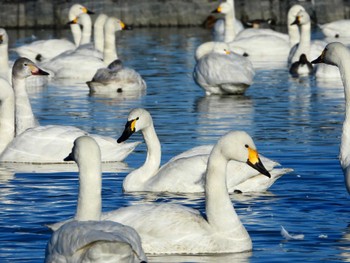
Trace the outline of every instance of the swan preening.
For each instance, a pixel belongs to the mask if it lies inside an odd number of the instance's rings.
[[[109,64],[107,68],[99,68],[92,78],[92,80],[87,82],[91,94],[98,94],[122,92],[136,92],[146,90],[146,83],[136,71],[130,68],[123,66],[122,61],[118,59],[117,50],[115,44],[115,33],[125,28],[125,24],[117,18],[111,17],[105,22],[104,29],[104,37],[105,41],[104,50],[104,63]]]
[[[63,159],[71,150],[74,140],[78,137],[88,133],[75,127],[57,125],[39,126],[37,121],[33,113],[26,89],[25,80],[29,76],[41,74],[46,74],[31,61],[25,58],[21,58],[15,61],[12,72],[12,78],[13,90],[8,82],[2,82],[2,89],[0,118],[0,134],[6,134],[0,137],[2,148],[3,148],[0,157],[0,162],[16,162],[39,163],[63,163]],[[130,144],[118,143],[114,138],[96,135],[92,135],[101,148],[103,162],[110,161],[122,161],[130,154],[139,143]]]
[[[76,139],[71,154],[65,158],[67,160],[76,161],[79,167],[79,195],[76,212],[74,220],[65,224],[53,233],[47,245],[46,250],[45,262],[49,263],[54,262],[115,262],[128,263],[145,262],[147,259],[142,248],[140,236],[133,228],[113,221],[100,221],[101,217],[102,201],[101,191],[102,185],[101,162],[101,155],[99,147],[95,140],[88,136],[81,136]]]
[[[20,46],[14,49],[18,53],[20,57],[26,57],[33,61],[45,61],[51,59],[64,52],[75,49],[79,45],[81,36],[81,31],[79,25],[71,25],[71,29],[73,37],[75,44],[66,39],[57,39],[41,40],[35,41],[29,44]],[[85,7],[79,4],[73,4],[69,11],[68,17],[69,21],[73,20],[81,14],[93,14],[93,12],[89,10]]]
[[[124,132],[118,140],[120,142],[127,140],[132,133],[141,131],[146,143],[148,152],[146,160],[143,165],[126,176],[123,183],[123,189],[128,192],[133,191],[142,191],[183,193],[205,192],[205,173],[207,166],[209,155],[213,147],[212,145],[196,147],[189,150],[173,158],[161,167],[161,146],[154,127],[152,118],[149,112],[142,108],[138,108],[130,111]],[[271,173],[271,179],[264,176],[244,163],[234,161],[230,161],[227,167],[227,187],[229,192],[239,191],[240,192],[260,192],[265,191],[279,178],[284,174],[291,171],[291,169],[276,169],[277,163],[267,158],[262,158],[267,170]]]
[[[106,212],[101,215],[102,220],[114,221],[134,228],[140,236],[145,253],[154,254],[206,254],[229,253],[248,251],[252,250],[252,242],[250,237],[232,205],[226,186],[226,171],[227,163],[231,160],[246,163],[266,176],[271,176],[259,158],[254,142],[248,134],[242,131],[231,131],[221,137],[211,151],[206,172],[205,194],[206,208],[206,217],[202,216],[199,211],[185,206],[165,203],[149,204],[143,204],[120,208],[114,211]],[[90,203],[91,191],[87,191],[87,195],[79,196],[80,204],[86,203],[81,211],[88,211]],[[92,167],[92,162],[86,162],[85,165],[78,164],[81,171],[80,178],[85,181],[85,175]],[[63,224],[58,223],[50,226],[54,230]],[[238,177],[240,171],[235,171]]]
[[[345,119],[343,125],[341,139],[340,149],[340,153],[339,157],[341,166],[342,167],[345,179],[345,184],[348,192],[350,193],[350,136],[349,138],[350,130],[350,63],[349,65],[350,57],[350,52],[348,48],[343,44],[339,42],[334,42],[327,45],[320,56],[311,63],[325,63],[331,65],[338,66],[344,87],[345,101]]]

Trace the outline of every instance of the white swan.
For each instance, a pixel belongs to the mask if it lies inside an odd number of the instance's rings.
[[[154,127],[152,118],[149,112],[144,109],[139,108],[133,110],[129,113],[128,120],[123,133],[118,140],[120,142],[127,140],[133,133],[141,131],[145,140],[148,149],[147,158],[143,165],[126,176],[123,183],[123,189],[126,191],[143,191],[166,192],[186,192],[190,193],[197,192],[203,192],[205,185],[205,173],[210,152],[214,146],[211,145],[195,147],[173,158],[161,167],[161,146]],[[239,162],[230,161],[227,170],[227,187],[229,192],[239,191],[242,192],[258,192],[265,191],[280,177],[284,174],[290,171],[290,169],[274,169],[277,163],[264,157],[262,160],[272,175],[271,178],[266,178],[247,165]]]
[[[203,254],[234,253],[252,250],[252,242],[250,237],[234,209],[226,187],[226,165],[231,160],[246,163],[268,176],[269,174],[258,157],[255,145],[251,137],[243,131],[231,131],[220,138],[212,150],[209,159],[206,174],[205,196],[206,202],[206,217],[202,216],[199,211],[185,206],[165,203],[136,205],[122,208],[102,214],[102,220],[110,220],[131,226],[139,233],[145,253],[154,254]],[[55,228],[62,224],[58,223],[51,227]],[[238,177],[239,171],[235,171]]]
[[[350,36],[349,28],[350,26],[350,20],[348,19],[342,19],[344,20],[339,20],[324,24],[319,26],[326,37],[339,38],[349,38]]]
[[[105,41],[111,43],[110,45],[107,44],[104,50],[105,63],[110,63],[107,68],[102,68],[97,70],[91,81],[87,82],[91,94],[101,94],[108,93],[125,92],[129,92],[141,91],[146,89],[146,82],[142,78],[139,73],[132,69],[131,68],[123,67],[121,60],[118,59],[117,51],[115,45],[115,32],[122,30],[125,26],[119,19],[112,17],[108,18],[105,24]]]
[[[69,50],[74,50],[80,41],[80,29],[79,25],[71,25],[71,29],[73,36],[75,44],[70,41],[66,39],[60,39],[38,40],[26,45],[23,45],[14,49],[18,53],[20,57],[26,57],[34,61],[45,61],[53,58],[60,54]],[[83,13],[90,14],[94,13],[90,11],[85,7],[79,4],[75,4],[70,8],[68,16],[70,22],[72,20],[76,17]]]
[[[53,74],[55,79],[78,79],[85,82],[92,79],[93,76],[98,69],[105,67],[105,64],[98,54],[97,55],[90,51],[86,52],[86,48],[78,48],[77,50],[65,52],[57,56],[50,60],[44,62],[39,65],[46,70]],[[92,24],[90,16],[87,14],[80,14],[76,19],[71,22],[74,23],[78,23],[83,26],[80,45],[90,44],[91,40]]]
[[[289,56],[289,62],[293,63],[299,60],[301,54],[305,54],[309,61],[316,59],[321,52],[327,44],[325,41],[317,40],[311,41],[311,22],[309,14],[304,10],[300,10],[297,15],[295,21],[292,23],[299,25],[301,31],[300,40],[299,44],[295,45],[293,49],[291,49]],[[316,67],[316,78],[325,80],[330,79],[340,79],[339,69],[331,65],[321,64]]]
[[[74,220],[65,224],[52,234],[46,248],[45,262],[49,263],[56,262],[123,262],[127,263],[134,262],[145,262],[147,259],[142,249],[140,237],[134,229],[116,222],[110,221],[100,221],[102,205],[101,187],[102,183],[101,164],[101,155],[99,147],[95,140],[88,136],[83,136],[76,139],[71,154],[66,158],[77,163],[79,167],[79,192],[76,212]],[[90,196],[90,199],[85,198]]]
[[[1,135],[5,129],[9,130],[15,128],[16,134],[14,139],[13,136],[4,137],[0,137],[3,145],[9,144],[0,156],[0,162],[16,162],[39,163],[63,163],[63,159],[71,150],[74,140],[78,137],[88,133],[75,127],[69,126],[52,125],[46,126],[39,126],[32,111],[25,84],[25,80],[28,76],[41,74],[45,74],[31,61],[25,58],[21,58],[15,61],[12,73],[13,75],[13,90],[8,84],[1,87],[8,95],[6,99],[7,102],[2,102],[0,126]],[[125,159],[128,154],[130,154],[139,143],[131,144],[119,144],[115,139],[108,137],[96,135],[92,135],[102,149],[102,162],[111,161],[121,161]],[[14,121],[14,112],[17,114]]]
[[[216,94],[243,94],[248,87],[252,84],[255,73],[252,63],[245,57],[229,51],[229,48],[225,42],[217,42],[213,45],[209,41],[209,45],[203,44],[197,48],[196,55],[198,59],[194,69],[193,76],[194,80],[200,87],[204,89],[207,95]]]
[[[350,136],[349,138],[350,130],[350,103],[350,67],[349,63],[350,59],[350,52],[348,48],[343,44],[339,42],[335,42],[327,45],[321,55],[311,63],[325,63],[336,66],[339,68],[340,73],[344,87],[345,99],[346,104],[345,113],[345,120],[344,120],[341,138],[340,153],[339,157],[341,166],[342,167],[345,179],[345,184],[348,192],[350,193]]]

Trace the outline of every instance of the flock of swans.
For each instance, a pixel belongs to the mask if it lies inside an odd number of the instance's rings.
[[[132,109],[128,115],[124,130],[118,139],[88,133],[75,127],[58,125],[40,126],[32,110],[26,87],[30,78],[70,79],[80,77],[87,85],[91,93],[115,93],[139,91],[147,88],[146,83],[135,70],[123,66],[123,62],[118,58],[115,33],[126,27],[119,19],[101,14],[93,24],[94,42],[91,41],[92,31],[91,11],[76,3],[70,10],[69,19],[74,42],[63,39],[40,40],[14,49],[22,57],[11,63],[8,58],[8,37],[4,29],[0,29],[0,162],[18,163],[49,164],[76,162],[79,169],[79,190],[76,213],[73,218],[49,226],[54,232],[46,247],[45,262],[147,262],[146,254],[206,254],[243,252],[252,250],[252,240],[233,207],[229,194],[233,192],[264,192],[279,178],[293,169],[280,168],[278,163],[259,154],[252,138],[244,131],[231,131],[221,137],[215,145],[204,145],[190,149],[174,157],[161,166],[161,145],[156,132],[151,114],[144,108]],[[196,63],[193,74],[194,81],[208,94],[242,94],[253,82],[256,68],[260,62],[268,61],[286,64],[293,76],[314,74],[314,64],[324,63],[315,71],[323,77],[337,77],[342,79],[347,103],[339,156],[347,189],[350,193],[350,154],[349,150],[350,108],[350,50],[341,42],[311,41],[311,25],[309,15],[301,5],[295,5],[288,11],[288,35],[268,29],[244,29],[235,17],[233,0],[221,3],[215,11],[224,14],[224,20],[219,20],[215,27],[215,41],[204,43],[197,48],[195,55]],[[102,213],[102,172],[101,163],[123,161],[141,142],[126,143],[133,133],[141,132],[147,147],[147,156],[143,165],[129,173],[123,181],[124,192],[155,192],[186,193],[205,192],[205,217],[197,210],[182,205],[161,203],[133,205]],[[347,37],[348,30],[343,30],[350,22],[343,20],[320,27],[326,36],[336,38]]]

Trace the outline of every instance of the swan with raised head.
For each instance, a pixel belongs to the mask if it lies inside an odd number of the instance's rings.
[[[259,158],[254,142],[248,134],[242,131],[231,131],[220,138],[211,151],[206,172],[205,195],[206,209],[206,217],[202,216],[199,211],[182,205],[162,203],[136,205],[122,208],[101,214],[102,220],[110,220],[133,227],[141,237],[143,248],[146,254],[203,254],[234,253],[252,250],[252,241],[247,231],[238,216],[232,204],[226,185],[226,168],[229,161],[234,160],[242,163],[246,163],[266,176],[271,176]],[[51,226],[54,230],[63,223],[58,223]],[[239,177],[239,171],[235,172]]]
[[[174,157],[161,167],[161,146],[154,127],[152,118],[149,112],[142,108],[138,108],[132,110],[129,114],[125,129],[118,141],[122,142],[126,140],[135,132],[141,131],[145,140],[148,149],[147,158],[143,165],[126,176],[123,183],[123,189],[128,192],[133,191],[172,192],[178,193],[185,192],[189,193],[198,192],[204,192],[205,188],[205,173],[210,152],[214,146],[212,145],[195,147],[181,154]],[[263,162],[271,174],[271,178],[262,175],[244,163],[230,161],[227,167],[227,187],[229,192],[239,191],[240,192],[260,192],[265,191],[280,177],[284,174],[290,171],[290,169],[276,169],[277,163],[267,158],[262,157]]]
[[[289,62],[293,63],[299,60],[300,56],[305,53],[308,61],[311,61],[317,58],[327,44],[325,41],[319,40],[315,40],[311,41],[311,22],[309,14],[304,10],[300,10],[297,15],[295,21],[292,23],[299,26],[301,31],[299,44],[295,45],[291,50],[289,56]],[[316,78],[321,79],[340,79],[339,70],[335,67],[331,65],[322,64],[317,66],[315,72]]]
[[[252,84],[255,73],[252,63],[246,57],[230,52],[227,44],[223,42],[216,42],[215,45],[208,45],[204,44],[197,48],[196,55],[198,59],[194,69],[193,76],[194,80],[200,87],[204,89],[207,95],[216,94],[243,94],[248,87]]]
[[[97,70],[91,81],[87,82],[91,94],[98,94],[122,92],[129,92],[141,91],[146,89],[146,82],[142,78],[139,73],[132,69],[127,67],[124,67],[121,60],[118,59],[117,50],[115,44],[115,33],[121,30],[125,27],[124,23],[118,19],[113,17],[107,19],[104,29],[106,45],[104,51],[104,63],[110,63],[107,68],[102,68]]]
[[[95,140],[88,136],[81,136],[76,139],[71,153],[65,160],[75,161],[79,167],[79,191],[76,212],[74,220],[65,224],[52,234],[46,248],[45,262],[49,263],[56,262],[123,262],[127,263],[146,262],[147,260],[141,245],[141,241],[140,237],[134,229],[128,226],[112,221],[100,221],[101,217],[102,201],[101,191],[102,185],[101,160],[101,155],[99,147]],[[89,201],[86,197],[90,197]]]
[[[60,54],[69,50],[74,50],[80,42],[81,35],[81,31],[79,25],[71,25],[71,29],[73,37],[75,44],[70,41],[66,39],[60,39],[38,40],[26,45],[23,45],[14,49],[18,53],[20,57],[26,57],[34,61],[45,61],[53,58]],[[85,7],[79,4],[75,4],[71,6],[68,16],[69,21],[73,20],[81,14],[94,14]]]
[[[350,130],[350,63],[349,65],[350,57],[350,52],[348,48],[343,44],[339,42],[334,42],[327,45],[320,56],[311,63],[325,63],[331,65],[338,66],[344,87],[345,101],[345,119],[343,123],[340,148],[340,153],[339,157],[341,166],[342,167],[345,179],[345,184],[348,192],[350,193],[350,136],[349,138]]]
[[[15,61],[12,72],[12,81],[13,89],[8,85],[4,85],[1,89],[6,90],[7,98],[2,97],[1,118],[0,135],[6,128],[8,133],[10,129],[15,129],[12,136],[0,137],[2,144],[7,146],[0,156],[0,162],[16,162],[39,163],[63,163],[63,159],[71,150],[74,141],[77,137],[88,134],[87,132],[72,126],[51,125],[45,126],[39,126],[33,113],[26,89],[26,78],[33,75],[46,74],[31,61],[25,58],[21,58]],[[103,162],[116,161],[122,161],[130,154],[139,143],[127,144],[117,142],[114,138],[96,135],[91,135],[97,142],[101,148]],[[6,100],[6,108],[4,101]]]

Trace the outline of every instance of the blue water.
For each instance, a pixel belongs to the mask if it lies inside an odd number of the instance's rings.
[[[233,129],[247,131],[254,139],[260,153],[281,163],[283,167],[293,168],[294,172],[283,176],[264,194],[232,194],[232,201],[252,239],[254,247],[252,253],[209,257],[151,257],[149,261],[166,262],[340,262],[350,261],[350,218],[349,197],[343,182],[343,175],[337,158],[344,111],[344,98],[341,84],[318,83],[314,77],[299,79],[291,79],[286,68],[257,70],[254,83],[243,96],[206,97],[201,89],[193,82],[194,50],[199,44],[210,39],[210,33],[204,29],[194,28],[162,28],[158,29],[139,29],[118,33],[118,54],[124,62],[138,71],[146,80],[148,87],[146,94],[132,97],[116,97],[112,98],[89,96],[86,84],[65,85],[58,83],[50,83],[47,88],[29,91],[35,114],[42,125],[51,124],[74,125],[87,131],[117,138],[121,135],[129,110],[136,107],[143,107],[149,110],[153,116],[155,127],[162,145],[162,163],[166,162],[173,156],[194,146],[215,143],[220,136]],[[38,167],[14,167],[18,172],[2,168],[0,172],[0,262],[43,262],[46,244],[51,234],[44,225],[56,222],[72,216],[75,212],[78,185],[76,167],[72,166],[67,171],[55,172],[34,172]],[[146,157],[146,147],[142,143],[123,165],[110,168],[103,176],[103,210],[107,211],[123,206],[146,202],[173,202],[188,205],[204,211],[203,195],[184,195],[178,196],[146,194],[142,195],[123,194],[121,188],[123,179],[130,170],[141,165]],[[25,32],[10,31],[11,45],[15,46],[29,40],[32,33],[40,37],[52,36],[50,31]],[[304,234],[303,240],[286,240],[280,233],[281,225],[292,234]],[[142,135],[134,134],[131,141],[142,140]],[[59,31],[58,36],[69,33]]]

